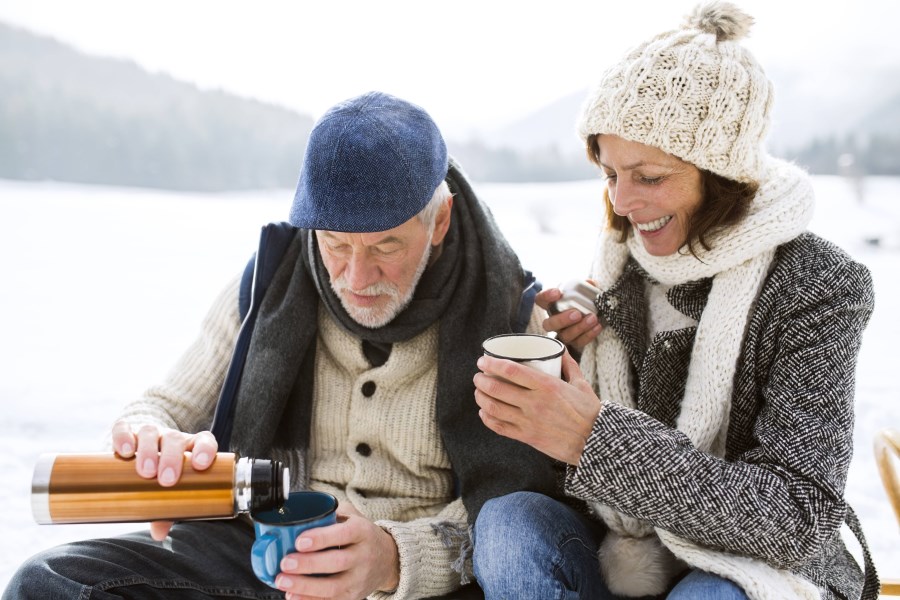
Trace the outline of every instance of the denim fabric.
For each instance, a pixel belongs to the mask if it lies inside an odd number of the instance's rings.
[[[474,567],[476,578],[483,589],[487,600],[577,599],[590,600],[639,600],[634,598],[621,598],[611,593],[600,577],[597,550],[605,531],[601,524],[546,496],[530,492],[518,492],[487,501],[478,516],[475,529]],[[668,593],[654,600],[748,600],[739,586],[727,580],[702,571],[691,571]]]
[[[601,526],[573,509],[544,495],[528,492],[517,492],[485,502],[477,519],[475,529],[474,571],[487,599],[601,599],[609,597],[599,573],[597,557],[598,543],[602,536]]]
[[[746,594],[735,583],[712,574],[701,571],[692,571],[680,581],[668,595],[666,600],[747,600]]]
[[[166,542],[157,542],[151,539],[148,532],[137,532],[112,538],[83,541],[64,545],[37,554],[24,563],[14,575],[2,597],[3,600],[33,599],[38,600],[107,600],[125,598],[136,600],[162,599],[187,600],[216,598],[283,599],[284,594],[261,583],[254,575],[250,566],[250,549],[253,539],[253,528],[241,519],[230,521],[195,521],[175,524]]]

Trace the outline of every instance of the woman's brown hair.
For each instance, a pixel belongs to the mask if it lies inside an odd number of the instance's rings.
[[[735,225],[747,215],[749,207],[759,188],[758,183],[747,183],[731,180],[706,170],[700,169],[703,192],[701,204],[688,223],[686,243],[690,253],[697,257],[696,243],[706,250],[711,248],[706,238],[715,230]],[[608,227],[620,233],[619,242],[625,242],[633,227],[626,217],[615,214],[607,189],[603,189]],[[591,134],[587,140],[587,153],[590,161],[600,167],[599,154],[598,134]]]

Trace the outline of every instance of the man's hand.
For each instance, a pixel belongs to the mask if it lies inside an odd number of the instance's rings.
[[[172,487],[180,480],[184,459],[184,452],[191,451],[191,466],[196,470],[201,471],[210,467],[218,450],[218,444],[212,433],[208,431],[193,434],[147,425],[141,427],[136,433],[127,422],[119,420],[113,425],[112,434],[113,448],[118,455],[124,458],[136,457],[135,466],[137,474],[147,479],[156,478],[162,487]],[[171,521],[159,521],[151,523],[150,529],[152,538],[160,542],[165,539],[172,525]]]
[[[398,550],[391,535],[355,511],[342,512],[339,508],[337,524],[306,530],[297,539],[295,545],[297,552],[286,555],[280,564],[282,572],[276,579],[276,586],[287,593],[287,600],[298,600],[308,598],[326,598],[356,600],[366,597],[375,591],[393,591],[399,585],[400,567]]]

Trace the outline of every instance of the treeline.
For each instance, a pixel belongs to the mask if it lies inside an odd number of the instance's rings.
[[[808,169],[813,174],[835,174],[849,176],[882,175],[900,175],[900,128],[892,132],[867,136],[859,135],[835,136],[815,140],[800,150],[790,153],[789,158]]]
[[[276,106],[242,98],[219,91],[205,91],[165,75],[148,73],[132,62],[87,56],[63,44],[0,23],[0,178],[60,181],[206,191],[244,189],[289,188],[295,185],[313,120],[308,116]],[[900,175],[900,96],[868,115],[852,136],[823,138],[783,154],[815,173]],[[542,148],[526,149],[514,143],[504,147],[477,140],[462,142],[448,140],[449,150],[476,181],[508,182],[573,180],[596,177],[597,171],[584,156],[561,151],[549,140]],[[565,104],[555,108],[565,115],[555,115],[548,109],[521,124],[520,136],[541,136],[538,125],[567,120],[576,109]]]
[[[60,181],[207,191],[236,189],[287,188],[295,186],[312,123],[310,116],[217,91],[204,91],[165,75],[148,73],[132,62],[88,56],[54,40],[0,24],[0,178]],[[459,143],[448,141],[449,150],[478,181],[546,181],[580,179],[594,174],[582,157],[567,157],[552,149],[526,152],[492,148],[478,141]]]
[[[197,190],[251,189],[294,186],[313,119],[286,109],[216,91],[204,91],[164,75],[150,74],[130,62],[89,57],[57,42],[0,24],[0,178],[46,180]]]
[[[283,126],[266,133],[260,125],[266,115],[264,109],[252,120],[245,109],[236,110],[231,100],[223,95],[207,98],[202,109],[190,103],[170,106],[165,112],[154,115],[124,115],[102,110],[74,99],[52,100],[45,95],[24,93],[22,88],[12,89],[0,81],[0,97],[4,98],[0,111],[0,177],[30,180],[51,180],[131,186],[197,190],[253,189],[291,186],[296,180],[305,147],[309,123],[285,114]],[[240,116],[249,120],[241,123]]]
[[[463,143],[448,142],[448,149],[460,162],[468,174],[476,181],[495,182],[545,182],[587,179],[597,175],[597,168],[591,165],[585,156],[563,155],[556,147],[550,146],[544,149],[525,152],[517,152],[508,148],[491,148],[482,142],[476,140]]]

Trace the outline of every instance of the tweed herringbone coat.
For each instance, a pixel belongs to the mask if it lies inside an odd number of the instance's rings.
[[[808,579],[821,589],[823,598],[861,598],[864,576],[837,532],[843,521],[856,521],[843,496],[853,448],[854,392],[856,360],[864,329],[875,304],[869,271],[832,244],[808,232],[779,247],[765,283],[751,313],[737,368],[724,459],[695,450],[687,436],[674,428],[684,392],[696,327],[663,332],[648,340],[646,321],[645,272],[631,259],[616,284],[597,298],[601,320],[621,338],[630,357],[637,409],[606,402],[595,422],[579,466],[569,468],[565,486],[568,494],[607,505],[713,550],[755,558]],[[677,310],[699,321],[713,281],[708,279],[672,287],[666,297]],[[873,597],[878,581],[870,571],[863,597]]]

